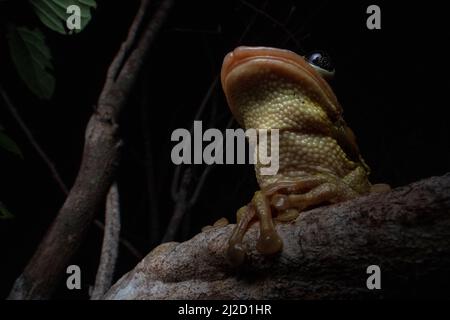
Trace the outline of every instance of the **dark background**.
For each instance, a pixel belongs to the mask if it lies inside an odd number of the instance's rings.
[[[395,187],[449,171],[450,155],[450,128],[448,95],[450,91],[447,15],[440,1],[386,3],[377,1],[344,2],[330,1],[183,1],[179,0],[176,4],[152,48],[136,89],[122,117],[121,130],[125,143],[118,179],[123,219],[122,234],[143,254],[147,254],[161,239],[174,208],[171,187],[175,167],[170,160],[172,130],[179,128],[190,128],[203,98],[220,69],[224,55],[239,44],[272,46],[286,48],[302,54],[318,49],[328,52],[334,61],[337,74],[332,86],[345,111],[344,117],[356,134],[362,154],[372,169],[371,182],[385,182]],[[101,90],[107,68],[125,37],[139,1],[99,1],[92,21],[80,35],[67,37],[45,30],[47,42],[53,52],[57,87],[51,102],[37,100],[18,77],[9,57],[4,32],[0,36],[0,80],[36,138],[53,160],[67,185],[71,185],[76,177],[81,157],[85,127]],[[64,195],[51,177],[48,169],[33,149],[4,104],[0,99],[0,123],[18,144],[24,155],[24,159],[0,152],[0,199],[16,217],[11,220],[0,220],[0,297],[6,297],[14,280],[22,271],[64,200]],[[250,200],[257,187],[252,165],[224,165],[211,168],[195,204],[189,211],[177,237],[179,241],[189,239],[203,227],[224,216],[234,222],[235,211]],[[87,298],[88,286],[93,284],[101,247],[102,231],[93,226],[74,261],[83,270],[82,291],[70,292],[61,287],[55,295],[59,298]],[[217,85],[201,119],[206,126],[224,129],[231,118],[221,88]],[[0,19],[12,19],[20,24],[40,25],[23,0],[12,4],[0,4]],[[382,11],[382,30],[366,29],[366,7],[371,4],[379,4]],[[132,268],[140,260],[121,245],[116,279]],[[192,178],[188,192],[193,190],[205,166],[191,166]],[[156,213],[158,217],[157,234],[152,234],[151,215]],[[151,159],[145,156],[145,132],[149,137]],[[149,160],[154,177],[149,185],[146,173]],[[100,211],[97,219],[103,219]]]

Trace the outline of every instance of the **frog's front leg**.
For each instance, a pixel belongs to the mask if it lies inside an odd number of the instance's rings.
[[[326,203],[336,203],[356,197],[357,193],[344,183],[338,183],[328,182],[319,185],[307,192],[302,194],[277,194],[272,197],[271,203],[273,207],[280,211],[288,210],[294,208],[299,211],[302,211],[308,208]]]
[[[262,191],[257,191],[254,195],[250,204],[239,209],[237,213],[237,223],[229,242],[228,253],[228,258],[233,265],[238,265],[242,263],[245,258],[246,253],[242,245],[243,238],[251,222],[256,218],[259,220],[260,230],[260,235],[256,247],[259,252],[266,255],[278,252],[282,249],[282,242],[275,229],[272,217],[272,212],[269,200]]]
[[[257,191],[252,199],[252,203],[255,207],[256,214],[259,220],[260,228],[260,235],[256,247],[259,252],[263,254],[268,255],[276,253],[282,250],[282,241],[276,231],[274,225],[272,215],[272,211],[269,199],[266,196],[262,191]]]
[[[245,250],[242,245],[242,241],[251,221],[252,221],[255,216],[255,209],[252,203],[239,209],[237,213],[237,222],[229,241],[227,254],[229,260],[232,265],[239,265],[243,263],[246,254]]]
[[[275,229],[273,221],[271,203],[273,203],[273,198],[282,189],[291,191],[296,190],[308,189],[322,182],[322,179],[316,177],[311,179],[303,179],[300,181],[278,183],[262,191],[257,191],[249,204],[239,209],[237,213],[237,223],[230,239],[227,253],[229,261],[234,265],[239,265],[244,261],[246,254],[242,244],[243,238],[251,222],[257,218],[260,222],[260,234],[256,249],[263,254],[272,254],[282,250],[282,242]],[[284,222],[294,220],[298,215],[299,210],[291,209],[282,209],[281,212],[275,212],[279,219],[276,219]]]
[[[277,183],[267,188],[263,191],[257,191],[254,196],[250,204],[240,209],[237,214],[238,221],[229,242],[228,255],[230,262],[234,265],[239,265],[244,261],[246,253],[242,245],[242,240],[250,224],[253,220],[258,219],[260,227],[260,235],[256,247],[259,252],[266,255],[273,254],[281,251],[283,244],[281,239],[275,229],[274,220],[286,222],[295,219],[302,210],[325,203],[334,203],[350,199],[355,197],[359,194],[346,183],[339,179],[325,175],[315,175],[295,181],[286,181]]]

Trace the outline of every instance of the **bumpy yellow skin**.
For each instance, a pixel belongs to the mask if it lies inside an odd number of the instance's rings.
[[[358,194],[367,192],[370,187],[367,177],[365,164],[351,160],[333,136],[337,130],[317,101],[310,98],[307,91],[288,79],[272,74],[270,69],[266,70],[261,70],[259,74],[246,83],[250,88],[241,92],[235,99],[243,119],[244,128],[280,129],[279,148],[279,171],[275,176],[260,175],[260,165],[256,164],[256,172],[258,183],[263,190],[281,181],[294,181],[318,174],[328,176],[329,182],[342,181]],[[339,188],[346,188],[345,184]]]
[[[242,239],[250,223],[258,218],[260,222],[260,238],[256,247],[262,254],[272,254],[282,250],[282,242],[275,230],[273,220],[286,221],[296,218],[301,211],[315,206],[347,200],[369,192],[371,185],[368,179],[369,169],[360,155],[353,134],[342,119],[342,110],[328,85],[313,68],[293,53],[277,49],[240,47],[226,57],[222,71],[222,84],[230,107],[237,120],[246,128],[263,129],[279,129],[279,171],[275,176],[260,175],[260,163],[255,164],[257,180],[261,189],[256,193],[250,204],[238,210],[238,223],[230,240],[228,254],[232,263],[240,265],[245,257],[245,251],[242,245]]]

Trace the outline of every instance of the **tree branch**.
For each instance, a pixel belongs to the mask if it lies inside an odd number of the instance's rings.
[[[141,260],[144,256],[130,241],[125,238],[126,237],[121,236],[119,239],[120,244],[125,248],[127,249],[129,253],[139,260]],[[104,223],[97,219],[94,220],[94,225],[104,232],[105,228]]]
[[[3,98],[5,102],[7,107],[26,136],[29,141],[31,145],[50,170],[52,177],[55,181],[59,187],[66,197],[69,193],[69,191],[61,176],[56,168],[56,166],[50,157],[48,156],[35,138],[28,126],[22,118],[19,113],[17,109],[6,92],[0,84],[0,94]],[[134,256],[139,259],[142,259],[143,255],[126,239],[120,237],[120,243]],[[94,225],[100,229],[100,230],[104,231],[104,226],[102,222],[97,219],[94,220]]]
[[[126,41],[117,54],[109,69],[105,85],[100,95],[96,112],[92,116],[87,126],[82,162],[77,178],[63,206],[24,271],[15,282],[8,299],[44,299],[49,298],[55,289],[73,255],[78,248],[95,214],[104,202],[114,177],[119,158],[119,153],[121,142],[117,132],[117,119],[125,105],[146,56],[149,48],[173,4],[174,0],[165,0],[149,22],[144,24],[144,16],[148,7],[149,0],[142,0],[138,13],[131,27]],[[142,24],[144,30],[140,38],[138,33]]]
[[[115,182],[111,187],[108,193],[105,212],[105,230],[102,247],[100,261],[96,277],[94,288],[92,293],[91,300],[99,300],[111,286],[118,254],[119,235],[120,235],[121,224],[119,196],[117,185]]]
[[[248,251],[246,262],[237,269],[231,268],[226,261],[226,247],[234,225],[212,228],[183,243],[166,243],[156,248],[131,271],[120,279],[106,295],[105,299],[324,299],[369,298],[448,297],[450,285],[450,173],[440,177],[434,177],[382,194],[372,194],[349,201],[304,212],[293,223],[277,224],[276,228],[284,242],[283,252],[276,257],[264,257],[255,250],[258,233],[258,223],[252,226],[245,237],[244,244]],[[378,265],[381,270],[381,290],[367,290],[366,281],[369,276],[366,272],[369,265]]]

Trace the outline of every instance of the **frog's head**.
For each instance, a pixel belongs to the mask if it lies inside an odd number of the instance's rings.
[[[293,98],[288,95],[294,95],[298,101],[307,101],[304,103],[313,103],[319,105],[332,123],[340,119],[342,110],[334,93],[325,79],[332,77],[332,71],[321,68],[314,65],[317,60],[321,60],[322,56],[314,55],[307,59],[293,52],[281,49],[264,47],[238,47],[224,58],[221,74],[221,82],[230,108],[237,121],[245,126],[242,111],[243,105],[253,104],[255,108],[261,104],[262,99],[271,99],[271,107],[273,112],[279,111]]]

